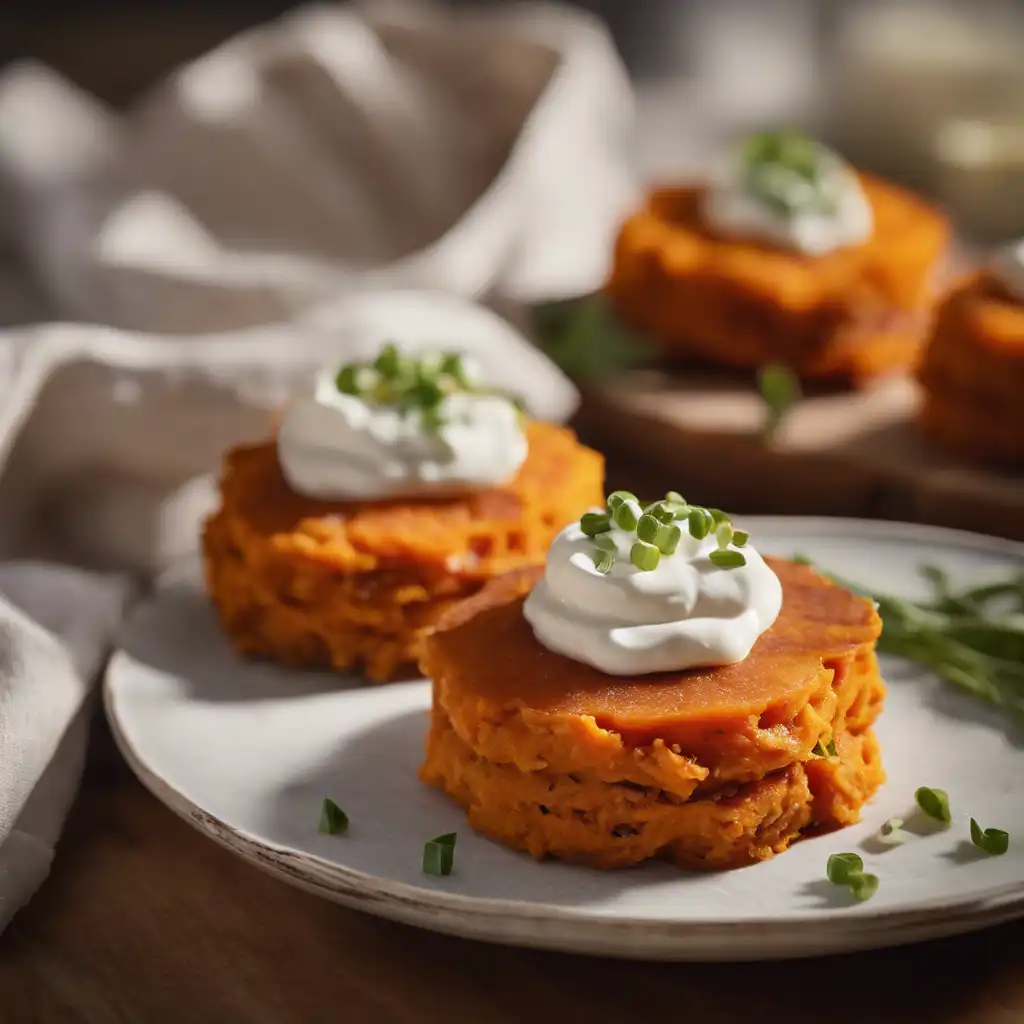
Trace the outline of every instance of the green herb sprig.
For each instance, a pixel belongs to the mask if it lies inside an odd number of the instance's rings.
[[[839,164],[838,158],[819,143],[796,131],[770,131],[756,134],[746,141],[742,154],[742,173],[744,185],[751,195],[776,213],[790,218],[801,213],[834,214],[837,208],[837,197],[834,186],[834,170]]]
[[[349,827],[349,817],[331,798],[324,798],[322,802],[320,820],[318,829],[320,833],[333,835],[346,833]]]
[[[707,555],[711,563],[720,569],[733,569],[746,565],[746,556],[739,550],[749,542],[749,533],[734,529],[728,516],[720,510],[689,504],[677,491],[669,491],[662,500],[643,503],[631,491],[616,491],[609,494],[604,511],[585,513],[580,520],[580,530],[594,541],[593,557],[596,569],[603,574],[609,573],[614,565],[618,551],[615,542],[607,536],[614,527],[637,537],[630,547],[629,556],[631,564],[641,571],[652,571],[658,567],[661,558],[675,553],[682,538],[684,528],[694,539],[702,540],[714,533],[716,548]]]
[[[444,425],[444,401],[454,394],[493,395],[506,399],[522,411],[522,403],[515,397],[500,391],[479,386],[472,379],[461,354],[453,352],[415,356],[403,355],[394,343],[385,344],[372,363],[353,362],[343,365],[336,374],[335,383],[339,392],[379,405],[395,407],[408,415],[418,413],[426,430],[436,432]]]
[[[833,884],[848,886],[854,899],[861,901],[869,899],[878,890],[879,880],[876,875],[864,872],[863,860],[857,853],[845,852],[831,855],[826,863],[826,875]]]
[[[451,874],[454,864],[454,852],[458,834],[453,832],[441,835],[425,843],[422,864],[422,869],[425,874],[436,876],[447,876]]]
[[[871,592],[857,584],[823,571],[824,575],[845,588],[875,601],[884,626],[877,646],[880,652],[901,656],[927,667],[945,682],[1000,707],[1024,722],[1024,571],[1007,578],[959,590],[953,588],[945,572],[934,566],[923,566],[921,571],[933,591],[928,599],[916,601]]]

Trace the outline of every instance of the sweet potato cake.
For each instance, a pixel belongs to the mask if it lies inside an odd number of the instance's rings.
[[[766,559],[782,583],[782,610],[745,659],[729,665],[631,677],[610,675],[544,647],[522,614],[525,595],[542,575],[538,569],[513,573],[451,609],[425,643],[421,668],[434,681],[432,723],[420,778],[450,794],[467,809],[470,823],[482,832],[540,858],[550,856],[604,868],[627,866],[657,856],[689,868],[723,869],[741,866],[780,853],[807,828],[826,829],[851,823],[885,777],[872,727],[885,696],[873,648],[882,626],[873,604],[827,581],[806,565]]]
[[[1024,466],[1024,407],[1020,398],[1024,391],[1024,302],[1010,292],[991,269],[973,274],[957,283],[940,304],[931,340],[926,349],[918,375],[925,393],[919,421],[923,433],[943,448],[970,461],[991,465]]]
[[[618,235],[607,293],[625,322],[652,338],[667,356],[727,367],[755,369],[771,361],[787,364],[805,379],[835,379],[856,383],[913,364],[929,329],[939,265],[948,243],[946,218],[915,195],[865,174],[855,176],[869,209],[872,226],[866,239],[819,253],[800,251],[751,235],[722,232],[707,216],[709,183],[651,190],[643,208],[627,218]]]
[[[488,580],[509,570],[541,562],[554,534],[602,497],[603,460],[597,453],[579,444],[570,430],[530,420],[525,426],[529,452],[515,477],[505,485],[439,497],[369,501],[320,500],[299,494],[285,480],[275,442],[237,448],[226,455],[220,482],[221,504],[204,526],[203,541],[207,586],[227,633],[242,654],[268,656],[292,665],[364,669],[373,680],[385,680],[414,667],[422,639],[450,604],[477,591]]]

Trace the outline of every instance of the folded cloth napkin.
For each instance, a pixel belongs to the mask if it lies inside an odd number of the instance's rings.
[[[504,308],[594,291],[605,278],[612,234],[635,190],[626,159],[632,97],[606,31],[591,17],[540,4],[457,13],[433,4],[312,6],[238,37],[172,76],[134,109],[119,117],[42,66],[25,63],[0,74],[0,240],[24,255],[61,316],[105,326],[58,324],[0,332],[0,559],[62,559],[106,571],[101,575],[27,561],[0,567],[0,929],[43,878],[80,772],[89,686],[128,594],[126,579],[156,573],[195,549],[200,520],[216,496],[211,475],[228,445],[267,435],[270,415],[323,363],[368,354],[389,338],[409,347],[454,347],[474,354],[490,382],[519,392],[535,416],[565,421],[577,406],[576,389],[517,330],[473,299]]]
[[[130,583],[123,577],[95,575],[71,568],[23,562],[0,565],[0,932],[46,877],[65,817],[76,790],[82,766],[92,687],[129,592]]]
[[[614,231],[636,191],[628,159],[632,110],[630,86],[607,31],[584,12],[539,4],[502,4],[480,10],[453,10],[431,3],[365,3],[303,7],[276,22],[245,32],[177,72],[121,117],[39,64],[17,64],[0,77],[0,206],[8,208],[6,230],[25,251],[65,317],[132,329],[176,333],[232,329],[287,318],[342,293],[381,288],[435,288],[473,298],[495,293],[517,303],[566,298],[596,290],[606,275]]]

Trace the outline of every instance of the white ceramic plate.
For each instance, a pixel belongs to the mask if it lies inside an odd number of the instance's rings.
[[[240,662],[229,649],[202,594],[197,565],[172,577],[130,621],[107,673],[105,699],[111,726],[130,765],[157,796],[202,831],[269,872],[338,902],[407,923],[479,939],[572,951],[657,959],[756,959],[822,954],[895,944],[970,930],[1024,914],[1024,736],[989,706],[958,694],[905,663],[885,661],[890,696],[878,728],[889,780],[856,827],[802,842],[772,861],[725,874],[688,874],[662,864],[606,873],[530,859],[471,832],[455,804],[416,781],[430,699],[427,682],[361,688],[357,680]],[[850,520],[748,519],[760,550],[781,555],[805,553],[821,566],[880,590],[912,596],[921,588],[916,568],[925,561],[940,564],[962,583],[1024,568],[1024,547],[972,535],[910,526]],[[955,818],[949,830],[932,831],[895,848],[878,849],[871,837],[890,816],[911,817],[914,790],[922,784],[947,789]],[[882,882],[873,900],[857,905],[824,878],[829,853],[858,850]],[[459,832],[455,872],[445,879],[423,876],[420,865],[424,841],[446,831]],[[968,818],[1011,832],[1011,849],[1002,857],[985,857],[969,843]],[[329,795],[350,815],[351,829],[345,837],[318,834],[319,805]]]

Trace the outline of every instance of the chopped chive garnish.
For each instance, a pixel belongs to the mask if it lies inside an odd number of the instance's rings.
[[[820,739],[812,749],[812,754],[817,757],[822,758],[834,758],[838,756],[835,740],[833,738],[824,743]]]
[[[886,821],[881,827],[878,834],[878,840],[886,845],[897,845],[903,843],[907,839],[909,834],[901,828],[904,824],[903,819],[894,817]]]
[[[858,901],[864,901],[870,898],[877,892],[879,885],[879,880],[876,875],[868,873],[860,873],[850,877],[848,883],[853,897]]]
[[[670,503],[664,501],[654,503],[644,511],[657,519],[662,523],[671,523],[675,519],[677,508]]]
[[[830,855],[826,867],[826,873],[829,880],[835,884],[849,884],[852,877],[863,874],[863,860],[857,853],[845,852]]]
[[[925,787],[919,787],[915,794],[916,803],[926,815],[944,824],[950,824],[951,816],[948,797],[944,790]]]
[[[706,538],[713,523],[712,519],[705,509],[701,508],[693,508],[688,515],[688,525],[691,536],[698,540]]]
[[[707,511],[716,525],[728,522],[729,520],[728,516],[721,509],[710,509],[710,508],[705,511]]]
[[[665,496],[666,501],[673,504],[684,505],[686,504],[685,500],[679,492],[673,491],[668,491]]]
[[[321,814],[318,831],[323,834],[344,834],[349,826],[349,819],[346,813],[330,798],[324,798],[322,802]]]
[[[709,553],[708,557],[712,564],[719,568],[727,569],[743,567],[746,563],[746,558],[741,552],[730,550],[715,550]]]
[[[600,534],[608,532],[611,528],[611,522],[608,515],[599,513],[585,513],[580,520],[580,527],[583,533],[591,537],[595,537]]]
[[[598,548],[594,553],[593,557],[595,568],[598,572],[604,575],[609,573],[614,565],[615,559],[614,554],[610,551]]]
[[[451,874],[454,862],[454,851],[458,833],[447,833],[427,842],[424,847],[422,869],[425,874],[436,876],[446,876]]]
[[[658,532],[662,525],[659,519],[649,513],[645,513],[640,518],[637,524],[636,530],[638,538],[643,541],[650,543],[654,543],[656,539]]]
[[[617,545],[613,537],[607,533],[602,533],[593,538],[594,543],[597,548],[603,550],[613,552],[617,551]]]
[[[630,559],[632,564],[642,571],[653,571],[659,565],[661,553],[654,544],[639,540],[631,546]]]
[[[638,501],[637,496],[631,492],[622,490],[613,492],[608,496],[607,503],[609,514],[612,514],[617,507],[625,501]]]
[[[659,527],[654,543],[662,554],[667,555],[674,554],[677,549],[682,536],[682,532],[679,526],[674,524],[667,524]]]
[[[719,548],[723,550],[727,549],[732,541],[734,532],[730,523],[726,522],[722,522],[716,529],[716,542]]]
[[[1009,847],[1009,834],[1005,831],[993,828],[982,829],[974,818],[970,818],[970,825],[971,840],[974,845],[989,855],[1001,855],[1006,853]]]
[[[617,526],[624,530],[629,531],[635,530],[643,513],[636,499],[629,498],[622,501],[615,507],[612,516]]]
[[[383,347],[372,363],[349,363],[338,369],[334,382],[339,392],[377,404],[396,408],[408,415],[419,414],[424,429],[434,433],[444,425],[443,408],[447,398],[456,393],[502,397],[518,408],[519,404],[513,396],[491,389],[473,386],[462,357],[459,353],[425,354],[415,357],[402,355],[396,344],[390,343]]]
[[[733,533],[732,542],[735,547],[741,548],[747,545],[750,538],[750,534],[744,531],[735,530]]]

